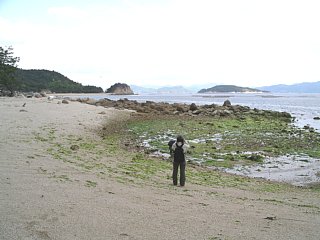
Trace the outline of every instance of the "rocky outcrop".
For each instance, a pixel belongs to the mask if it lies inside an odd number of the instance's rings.
[[[134,93],[130,87],[129,85],[121,83],[116,83],[106,90],[106,94],[107,93],[118,95],[133,95]]]
[[[215,104],[205,105],[199,105],[199,106],[194,103],[190,104],[177,103],[171,104],[163,102],[158,102],[148,101],[144,102],[132,101],[125,98],[115,101],[106,98],[98,100],[94,100],[87,98],[85,99],[78,99],[78,101],[89,104],[98,106],[111,107],[118,109],[126,109],[133,110],[139,113],[148,114],[160,115],[195,116],[201,116],[224,117],[242,117],[246,115],[260,115],[285,119],[289,122],[293,120],[290,114],[285,112],[280,112],[268,110],[251,109],[250,107],[238,105],[231,105],[231,103],[228,99],[228,103],[221,106]]]

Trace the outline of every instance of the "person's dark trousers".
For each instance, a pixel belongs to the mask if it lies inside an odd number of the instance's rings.
[[[180,167],[180,186],[184,186],[185,184],[185,172],[186,162],[179,163],[175,162],[173,162],[173,184],[176,185],[177,185],[177,180],[179,165]]]

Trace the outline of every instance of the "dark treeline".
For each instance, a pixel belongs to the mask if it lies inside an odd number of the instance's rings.
[[[244,92],[268,92],[266,91],[262,91],[262,90],[245,87],[241,87],[233,85],[218,85],[211,88],[203,89],[198,92],[198,93],[202,93],[219,92],[226,92],[224,93],[231,92],[235,92],[239,93]]]
[[[84,86],[81,84],[73,81],[59,73],[54,71],[44,70],[29,70],[17,69],[15,73],[15,77],[17,81],[18,86],[18,90],[24,92],[32,92],[49,91],[59,93],[99,93],[103,92],[103,88],[87,85],[89,86]]]

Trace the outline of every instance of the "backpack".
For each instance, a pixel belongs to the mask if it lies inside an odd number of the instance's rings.
[[[180,146],[176,145],[176,147],[174,153],[174,162],[180,163],[185,162],[185,156],[183,148],[183,144]]]
[[[177,141],[174,140],[170,140],[168,143],[169,149],[171,149],[173,144]]]

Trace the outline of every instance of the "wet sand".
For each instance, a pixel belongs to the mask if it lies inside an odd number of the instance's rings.
[[[263,163],[250,166],[237,166],[232,169],[225,169],[225,171],[230,173],[247,176],[255,178],[262,178],[274,181],[288,183],[297,186],[307,187],[316,184],[320,184],[320,160],[306,156],[302,156],[288,155],[289,156],[272,157],[265,159]]]

